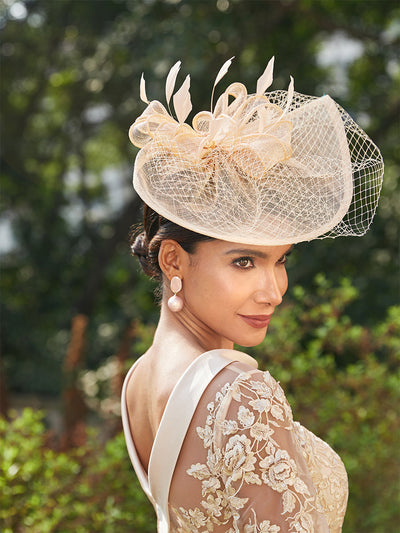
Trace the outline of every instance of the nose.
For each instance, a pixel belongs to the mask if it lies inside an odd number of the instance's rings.
[[[254,301],[260,304],[269,305],[273,307],[278,306],[282,302],[282,298],[285,291],[282,288],[275,273],[275,268],[273,271],[269,271],[264,273],[260,280],[256,290],[254,294]]]

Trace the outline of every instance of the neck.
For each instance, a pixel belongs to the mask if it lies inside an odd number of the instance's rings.
[[[175,313],[171,312],[167,305],[166,299],[163,299],[160,318],[154,338],[154,344],[160,345],[164,345],[168,344],[174,347],[184,348],[194,352],[198,355],[206,351],[214,349],[233,349],[233,342],[218,335],[194,316],[184,307],[181,312]]]

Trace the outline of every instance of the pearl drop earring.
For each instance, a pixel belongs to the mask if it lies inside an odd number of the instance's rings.
[[[183,300],[177,294],[182,288],[182,280],[177,276],[173,276],[170,282],[171,291],[175,294],[168,299],[168,305],[169,309],[173,312],[178,312],[182,310],[183,306]]]

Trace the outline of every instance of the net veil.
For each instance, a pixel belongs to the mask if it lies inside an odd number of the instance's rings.
[[[191,126],[184,123],[191,109],[188,77],[173,98],[177,120],[158,100],[148,102],[143,77],[141,84],[141,97],[149,106],[130,128],[129,135],[133,144],[140,148],[134,167],[134,187],[143,201],[164,217],[192,231],[220,239],[240,243],[260,245],[288,244],[320,238],[344,235],[363,235],[368,229],[375,213],[383,179],[383,161],[379,150],[347,112],[328,96],[316,97],[303,95],[294,91],[292,79],[287,91],[265,92],[272,82],[273,58],[257,83],[257,93],[249,95],[242,83],[232,83],[219,98],[212,113],[204,110],[195,116]],[[167,79],[166,92],[168,108],[180,62],[171,69]],[[229,60],[218,74],[214,87],[229,68]]]

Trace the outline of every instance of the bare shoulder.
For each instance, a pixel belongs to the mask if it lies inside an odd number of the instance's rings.
[[[187,365],[178,358],[165,357],[165,354],[152,353],[150,352],[141,357],[127,385],[127,403],[129,418],[134,421],[136,426],[147,423],[151,430],[153,437],[157,431],[161,418],[170,395],[181,375],[185,370]]]
[[[157,418],[154,413],[155,411],[154,406],[156,402],[154,381],[149,364],[146,357],[142,356],[138,363],[127,384],[126,391],[126,400],[130,429],[137,453],[141,463],[147,472],[152,447],[157,427]]]
[[[157,420],[154,421],[155,407],[159,402],[161,396],[164,396],[164,392],[160,387],[158,376],[157,365],[155,365],[151,358],[145,355],[140,358],[135,369],[131,376],[127,385],[127,395],[126,399],[130,421],[134,422],[136,427],[141,426],[146,422],[154,433]]]

